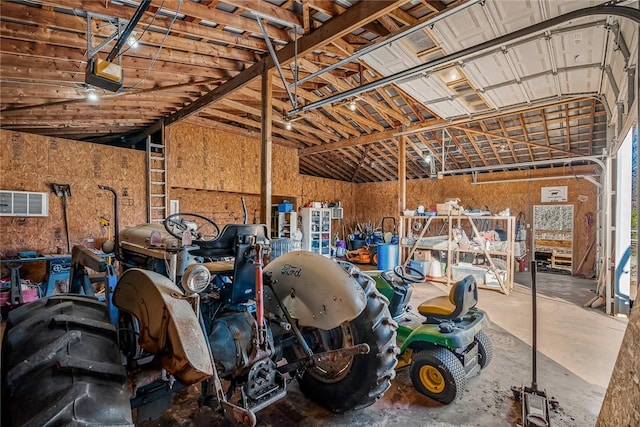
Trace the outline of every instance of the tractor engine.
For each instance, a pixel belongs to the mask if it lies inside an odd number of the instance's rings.
[[[220,315],[213,320],[209,336],[210,345],[218,373],[221,377],[234,376],[240,375],[250,364],[256,351],[257,335],[257,323],[254,317],[248,311],[241,311],[237,312],[230,312]],[[271,344],[273,340],[269,337]]]

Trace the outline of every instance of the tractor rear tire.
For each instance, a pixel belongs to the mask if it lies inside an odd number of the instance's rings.
[[[493,345],[489,337],[483,332],[485,331],[481,331],[476,335],[475,340],[478,344],[479,364],[482,369],[486,368],[490,363],[493,357],[494,350]]]
[[[323,370],[322,365],[308,368],[299,380],[300,389],[309,398],[333,412],[337,413],[369,406],[376,402],[390,387],[390,382],[395,376],[396,355],[398,351],[396,344],[396,334],[397,324],[393,321],[388,309],[388,301],[376,290],[374,281],[361,273],[354,267],[350,272],[362,284],[367,300],[366,307],[358,317],[330,331],[319,330],[314,328],[307,328],[302,332],[306,336],[312,334],[328,336],[335,345],[329,345],[326,349],[318,339],[311,345],[314,353],[367,342],[370,348],[369,353],[354,356],[345,361],[331,364],[331,367],[342,369],[339,373]],[[301,351],[297,347],[296,352],[299,356]]]
[[[126,369],[122,366],[115,328],[109,323],[106,306],[92,297],[76,295],[54,295],[27,304],[9,313],[2,346],[2,425],[9,426],[111,425],[133,426],[129,396],[130,392],[126,386]]]
[[[444,348],[436,348],[429,350],[424,350],[414,355],[411,366],[410,375],[414,386],[418,391],[426,396],[446,405],[451,403],[461,396],[466,385],[466,375],[464,367],[456,355],[449,350]]]

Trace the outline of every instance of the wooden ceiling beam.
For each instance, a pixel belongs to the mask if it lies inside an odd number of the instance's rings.
[[[214,75],[222,76],[229,72],[241,72],[245,66],[239,62],[222,58],[217,58],[201,55],[195,55],[164,48],[156,58],[157,49],[139,47],[135,53],[123,55],[121,64],[124,69],[137,68],[147,70],[191,74],[210,77]],[[31,58],[38,59],[47,59],[59,61],[65,60],[78,61],[77,67],[84,71],[87,62],[86,47],[80,42],[75,48],[58,46],[54,48],[47,44],[7,38],[3,38],[3,42],[0,49],[5,55],[27,55]]]
[[[330,151],[341,148],[354,147],[392,138],[398,131],[397,129],[393,129],[385,131],[348,139],[344,139],[333,143],[323,144],[318,146],[306,148],[299,151],[300,158],[302,157],[322,152]]]
[[[482,162],[482,166],[487,166],[489,163],[486,158],[483,150],[475,139],[472,135],[477,133],[475,132],[471,132],[468,128],[464,127],[458,128],[453,128],[463,133],[466,138],[468,142],[474,149],[477,155]],[[453,138],[455,135],[455,133],[450,131],[451,128],[448,128],[449,133]],[[485,138],[487,138],[485,132],[480,132],[479,134]],[[489,141],[485,140],[480,143],[486,142],[487,144],[491,144]]]
[[[179,7],[179,13],[191,17],[216,23],[224,27],[228,26],[233,28],[258,34],[262,34],[261,30],[256,20],[229,13],[217,8],[210,8],[204,5],[190,1],[184,1],[180,3],[174,2],[166,2],[162,0],[152,0],[151,4],[157,8],[162,7],[163,11],[175,12]],[[67,7],[73,10],[79,8],[86,10],[91,4],[96,2],[92,0],[43,0],[43,3]],[[282,40],[290,40],[286,31],[270,26],[265,26],[270,37]],[[121,6],[124,10],[128,12],[128,19],[130,19],[135,9],[132,7]],[[105,8],[105,14],[110,15],[109,11],[113,11],[117,6],[109,3]],[[164,19],[170,21],[172,17],[156,17],[156,21]],[[143,16],[152,18],[154,14],[148,11]]]
[[[518,115],[521,126],[523,130],[523,136],[525,140],[526,143],[527,141],[527,148],[529,156],[529,161],[534,161],[535,158],[533,152],[529,143],[530,142],[528,133],[526,127],[523,115],[524,114],[520,113]]]
[[[266,2],[251,0],[224,0],[224,3],[250,11],[255,11],[263,15],[264,19],[268,22],[270,17],[287,22],[302,28],[303,24],[300,16],[290,11]]]
[[[401,123],[406,123],[406,117],[391,108],[387,107],[384,103],[377,100],[369,94],[364,94],[359,96],[363,101],[371,105],[373,108],[394,118]],[[328,73],[324,73],[319,77],[339,90],[348,90],[353,88],[353,84],[344,81]],[[314,73],[320,70],[320,67],[319,67],[305,59],[301,59],[299,62],[300,66],[310,72]],[[389,123],[393,126],[396,123]]]
[[[312,51],[354,30],[364,23],[372,21],[405,3],[406,0],[401,1],[389,1],[361,2],[356,4],[341,15],[329,20],[318,29],[300,38],[297,43],[297,50],[291,42],[276,53],[279,62],[284,65],[288,64],[294,58],[295,49],[299,56],[303,56]],[[276,66],[271,56],[267,56],[224,84],[211,91],[189,105],[167,117],[146,131],[144,135],[152,133],[161,127],[163,123],[168,125],[196,113],[205,107],[245,85],[262,75],[266,70],[270,70]]]
[[[251,107],[245,104],[234,101],[230,98],[226,98],[220,101],[221,103],[230,107],[238,109],[240,111],[244,111],[257,117],[261,116],[260,109]],[[334,134],[305,125],[298,123],[296,125],[298,129],[307,131],[314,134],[318,138],[325,141],[330,140],[338,141],[339,137]],[[274,116],[272,121],[283,126],[286,124],[287,120],[278,116]],[[315,144],[321,143],[320,141],[316,141]]]
[[[392,178],[397,179],[397,161],[393,162],[390,158],[377,144],[383,145],[387,144],[383,141],[379,141],[381,142],[371,144],[371,150],[378,154],[378,158],[375,160],[375,164],[384,169]]]
[[[157,49],[161,46],[171,51],[188,53],[249,63],[255,62],[255,53],[248,51],[213,44],[170,35],[166,37],[160,33],[148,31],[143,34],[137,35],[139,45],[134,49],[128,49],[127,53],[134,56],[141,55],[152,57],[157,53]],[[34,41],[66,47],[73,47],[85,51],[87,46],[86,35],[86,23],[82,21],[72,21],[63,27],[61,25],[56,22],[56,28],[36,27],[28,23],[22,24],[11,22],[0,22],[0,35],[4,38],[10,38],[28,41]],[[105,39],[112,32],[107,26],[93,33],[96,43]],[[112,46],[110,45],[102,51],[108,52]],[[55,17],[60,14],[51,14]]]
[[[240,46],[261,52],[267,52],[266,44],[263,40],[247,35],[239,34],[208,26],[200,25],[195,23],[176,20],[171,27],[171,32],[197,37],[202,39],[213,40],[235,46]],[[47,3],[64,8],[74,10],[79,9],[124,19],[130,19],[133,13],[134,9],[129,7],[121,6],[109,3],[107,8],[103,2],[88,0],[80,4],[74,0],[47,0]],[[138,26],[142,28],[148,25],[152,25],[157,28],[168,30],[172,18],[165,16],[159,16],[154,20],[152,15],[147,13],[140,19]],[[55,12],[55,17],[48,21],[38,20],[34,23],[49,22],[56,22],[64,16],[74,16],[72,15]],[[37,9],[30,7],[29,15],[37,15]],[[3,2],[3,15],[5,10],[5,5]],[[77,18],[83,21],[85,18]]]
[[[188,123],[207,128],[220,130],[229,133],[236,135],[241,135],[249,138],[256,139],[260,139],[260,131],[255,131],[231,125],[201,117],[192,116],[184,120]],[[272,139],[274,143],[280,145],[291,148],[295,148],[297,149],[303,146],[303,144],[297,142],[274,136]]]
[[[209,108],[205,111],[200,113],[199,117],[202,117],[210,120],[223,119],[235,122],[241,125],[250,127],[259,132],[262,127],[260,120],[256,120],[249,117],[243,117],[220,110],[212,108]],[[317,140],[309,137],[274,126],[272,130],[273,134],[281,135],[283,137],[292,140],[296,140],[310,144],[317,144]]]
[[[327,107],[322,108],[322,111],[326,112],[333,120],[339,122],[342,126],[342,130],[351,134],[354,136],[360,136],[360,132],[358,131],[352,126],[340,115],[339,111],[344,111],[345,107],[339,108],[337,109],[328,105]],[[315,101],[321,98],[313,93],[314,92],[307,91],[301,88],[298,88],[298,96],[305,99],[309,101]],[[283,87],[282,81],[274,78],[274,86]]]
[[[491,137],[499,140],[503,140],[519,144],[527,144],[527,142],[491,132],[486,132],[471,128],[459,126],[451,126],[450,129],[455,129],[466,133],[482,135],[486,137]],[[539,147],[551,150],[562,153],[568,155],[574,155],[571,152],[551,145],[545,145],[529,142],[529,144],[535,147]],[[469,136],[469,140],[473,141],[473,137]]]
[[[343,137],[348,136],[350,132],[358,133],[352,128],[331,120],[317,111],[309,111],[303,113],[297,117],[301,117],[311,126],[316,126],[320,131],[324,131],[317,126],[331,127],[340,133]],[[247,94],[257,101],[260,99],[260,93],[248,87],[243,87],[240,92]],[[290,106],[289,102],[284,102],[274,98],[273,105],[279,108],[284,114]],[[273,84],[277,87],[283,87],[282,80],[274,79]]]

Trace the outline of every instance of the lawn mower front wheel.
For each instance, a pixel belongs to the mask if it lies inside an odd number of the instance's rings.
[[[442,348],[426,350],[421,351],[414,356],[411,366],[410,376],[414,386],[420,393],[443,404],[450,404],[463,393],[466,383],[466,376],[464,368],[459,359],[449,350]]]
[[[494,352],[492,343],[488,335],[483,331],[479,331],[474,340],[478,343],[479,362],[481,369],[486,368],[490,363],[493,357]]]

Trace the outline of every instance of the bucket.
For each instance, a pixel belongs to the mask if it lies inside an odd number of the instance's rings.
[[[428,276],[433,277],[442,277],[442,270],[441,263],[437,260],[432,260],[429,267],[429,272]]]
[[[348,241],[350,242],[351,250],[355,250],[361,248],[366,244],[365,240],[356,239]]]
[[[398,265],[398,246],[393,244],[388,244],[382,243],[377,245],[377,256],[378,260],[377,265],[378,270],[384,271],[391,270]]]

